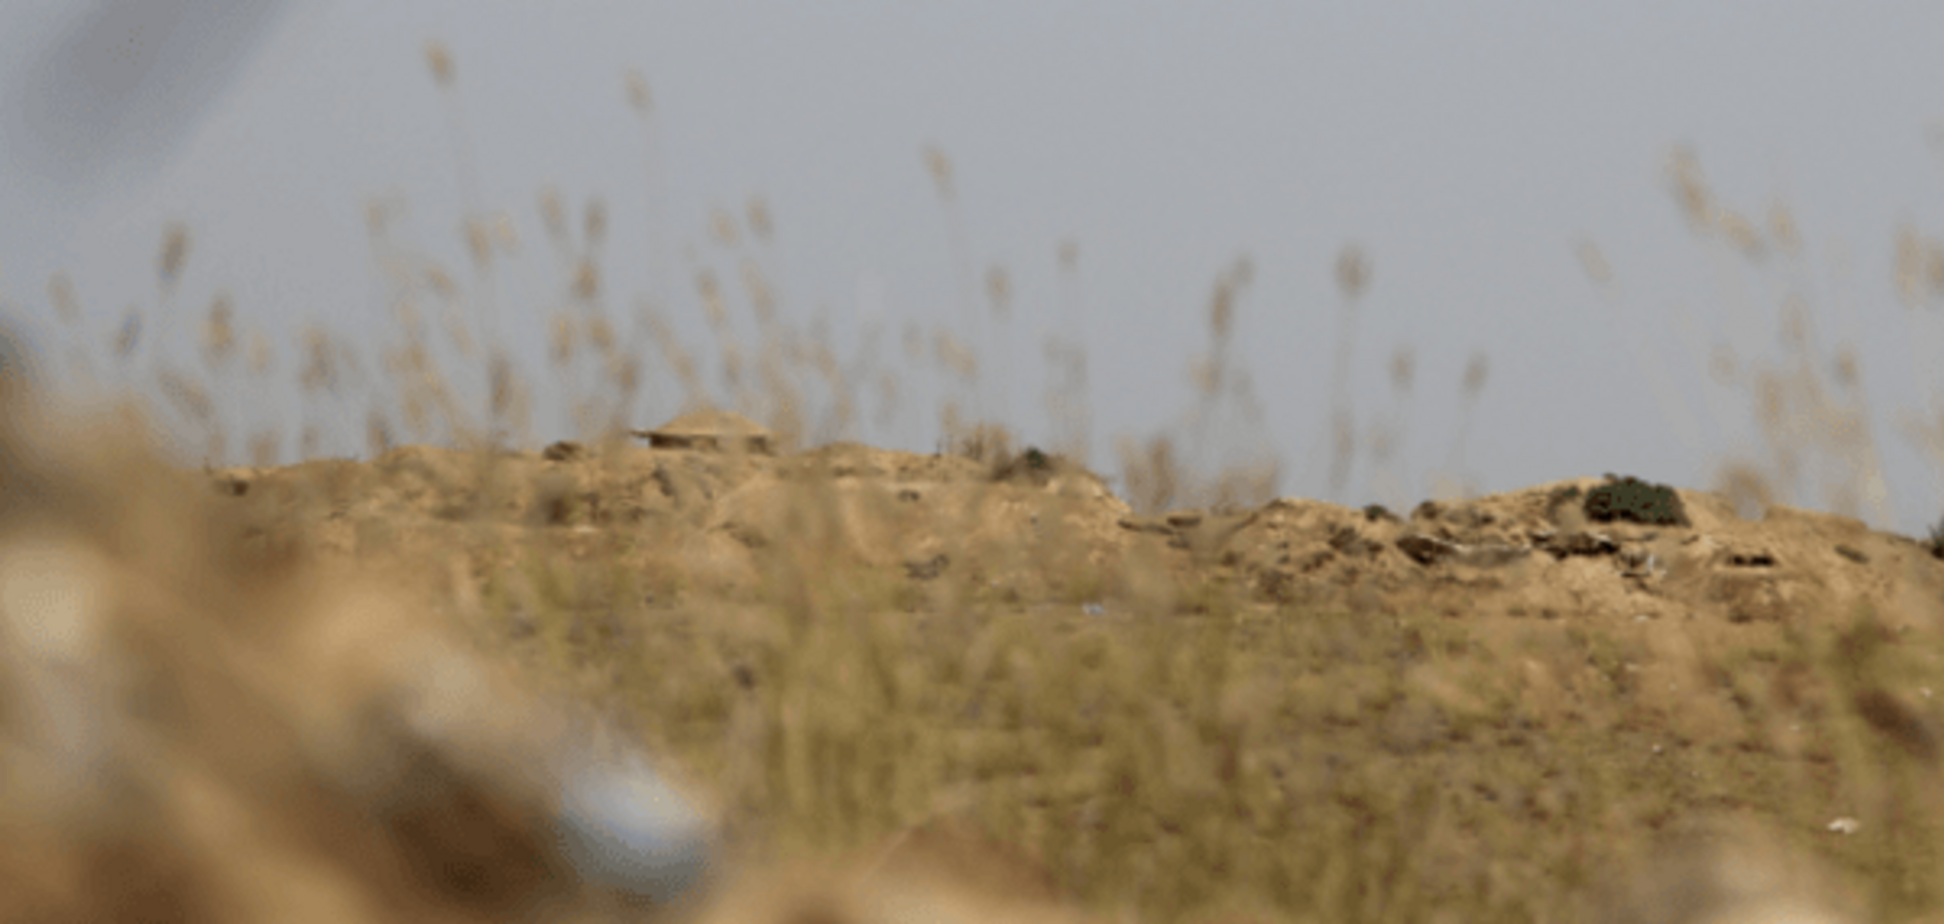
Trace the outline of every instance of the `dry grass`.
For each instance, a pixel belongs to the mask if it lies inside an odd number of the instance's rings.
[[[308,446],[327,428],[362,430],[374,459],[403,444],[436,443],[474,450],[463,503],[447,512],[474,564],[426,606],[453,614],[485,649],[597,704],[693,779],[711,781],[738,868],[796,870],[723,892],[702,914],[725,920],[896,920],[901,901],[930,902],[941,920],[1026,919],[1081,913],[1146,921],[1769,920],[1816,900],[1871,921],[1944,917],[1944,800],[1929,714],[1880,691],[1938,685],[1935,634],[1890,644],[1897,613],[1857,613],[1733,632],[1697,624],[1675,654],[1657,653],[1613,626],[1549,620],[1509,629],[1353,596],[1338,605],[1264,602],[1210,570],[1185,580],[1071,568],[1054,609],[955,576],[924,592],[837,559],[817,536],[834,521],[828,494],[811,485],[753,586],[710,590],[659,560],[654,531],[599,518],[571,484],[543,484],[548,522],[593,528],[607,552],[590,556],[495,528],[493,512],[520,493],[504,479],[506,450],[531,447],[532,389],[494,341],[495,267],[508,231],[467,196],[468,283],[391,238],[383,206],[371,211],[374,252],[390,283],[399,338],[368,373],[352,346],[320,330],[298,345]],[[548,326],[554,376],[568,389],[579,442],[617,447],[650,397],[681,408],[710,400],[771,423],[786,449],[846,437],[869,406],[897,400],[900,374],[867,349],[853,364],[780,311],[764,255],[773,219],[760,199],[714,230],[733,283],[705,268],[693,283],[723,379],[713,388],[655,300],[618,319],[603,283],[604,206],[588,205],[577,240],[557,193],[541,204],[563,284]],[[1228,348],[1251,271],[1245,261],[1218,276],[1208,309],[1211,350],[1196,368],[1200,413],[1181,430],[1124,443],[1122,495],[1140,512],[1249,509],[1276,495],[1277,460],[1204,458],[1210,419],[1238,413],[1244,433],[1263,410],[1227,405],[1241,371]],[[271,409],[250,404],[219,414],[213,403],[272,373],[267,348],[240,307],[217,295],[202,331],[208,384],[153,355],[145,376],[133,333],[110,344],[126,388],[166,399],[146,412],[195,456],[225,452],[236,413],[259,466],[276,446]],[[1878,475],[1834,404],[1797,329],[1798,363],[1756,374],[1757,414],[1776,457],[1772,469],[1737,459],[1718,485],[1738,498],[1791,497],[1809,454],[1826,450],[1850,471],[1850,498],[1868,497]],[[338,901],[305,871],[324,868],[312,853],[273,866],[229,815],[230,832],[172,866],[128,859],[53,876],[36,866],[39,841],[9,837],[0,880],[68,883],[44,906],[75,913],[88,886],[137,867],[164,893],[173,877],[218,871],[262,884],[230,919],[271,918],[275,901]],[[1084,466],[1084,360],[1059,350],[1061,453],[1023,446],[982,408],[977,352],[941,331],[928,339],[961,388],[942,411],[945,450],[987,465],[994,483]],[[1715,201],[1689,157],[1669,177],[1702,242],[1745,260],[1801,247],[1785,211],[1762,226]],[[1351,246],[1337,264],[1342,296],[1330,490],[1340,494],[1357,457],[1347,368],[1370,261]],[[316,589],[237,564],[163,564],[154,570],[268,584],[185,590],[238,596],[225,610],[257,612]],[[881,849],[942,825],[999,848],[1001,874],[945,846],[889,877]],[[205,555],[220,539],[163,528],[97,543],[115,561]],[[1897,257],[1911,299],[1944,295],[1939,244],[1906,230]],[[929,150],[968,314],[978,313],[950,160]],[[1643,686],[1629,668],[1658,656],[1681,663],[1711,688],[1683,696]],[[427,55],[449,105],[458,169],[473,190],[454,63],[435,46]],[[186,228],[164,235],[159,298],[170,301],[192,250]],[[29,803],[9,797],[10,819],[36,837],[92,843],[67,818],[17,817]],[[100,481],[150,469],[105,447],[86,456]],[[231,643],[215,633],[178,638],[185,671]],[[1829,804],[1848,804],[1870,838],[1827,834]],[[81,325],[73,284],[56,277],[49,293],[63,323]],[[253,527],[297,543],[316,525],[292,515]],[[1002,270],[986,275],[993,322],[1003,323],[1009,288]],[[374,695],[364,687],[304,694],[347,710]],[[1478,400],[1490,366],[1476,356],[1461,384],[1468,408]],[[356,474],[311,481],[352,505]],[[653,133],[651,97],[634,77],[628,99]],[[941,869],[953,871],[917,899],[897,893]],[[244,808],[276,824],[297,820],[264,800]],[[114,502],[138,510],[151,486],[140,480]],[[1596,285],[1611,277],[1590,244],[1582,254]],[[1412,357],[1392,363],[1400,396],[1410,391]],[[1118,619],[1075,616],[1073,604],[1105,605]],[[370,390],[361,410],[327,397]],[[137,839],[136,857],[176,855]],[[4,468],[11,498],[27,470]],[[14,673],[49,669],[11,655]],[[27,771],[6,763],[10,793]]]

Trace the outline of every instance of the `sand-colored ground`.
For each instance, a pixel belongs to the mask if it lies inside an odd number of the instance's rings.
[[[1935,774],[1937,713],[1929,687],[1866,664],[1878,649],[1935,652],[1944,566],[1926,545],[1845,519],[1779,507],[1746,521],[1722,497],[1601,476],[1395,514],[1286,498],[1248,509],[1137,515],[1085,469],[1033,450],[978,460],[838,444],[784,455],[707,446],[555,445],[531,454],[400,447],[372,461],[198,471],[161,466],[140,450],[139,427],[9,410],[0,607],[7,634],[1,916],[9,920],[482,920],[680,915],[727,921],[1073,920],[1090,916],[1174,917],[1186,908],[1145,908],[1127,871],[1212,862],[1174,849],[1174,814],[1244,812],[1236,837],[1272,837],[1230,891],[1209,879],[1200,918],[1274,918],[1272,816],[1309,797],[1359,815],[1341,768],[1443,785],[1448,830],[1317,833],[1308,849],[1345,856],[1422,836],[1423,864],[1464,848],[1478,872],[1418,866],[1427,881],[1455,877],[1517,906],[1523,891],[1616,920],[1778,920],[1782,910],[1854,905],[1900,804],[1848,761],[1901,761]],[[957,658],[974,673],[936,684],[980,688],[980,670],[1089,672],[1154,642],[1157,622],[1209,627],[1238,658],[1178,720],[1159,719],[1161,770],[1101,770],[1119,706],[1086,693],[1061,717],[974,693],[943,736],[1014,735],[979,752],[1025,772],[979,771],[901,810],[897,770],[869,822],[820,840],[846,802],[792,790],[788,738],[845,718],[818,680],[872,670],[873,633],[915,631],[943,639],[894,673]],[[585,766],[623,775],[615,753],[646,754],[675,785],[710,871],[672,912],[629,901],[654,888],[597,870],[558,841]],[[631,600],[564,596],[535,560],[628,575]],[[1107,863],[1101,812],[1146,803],[1163,819]],[[1570,837],[1600,875],[1573,877],[1517,847]],[[1037,641],[1037,663],[995,654],[992,632],[1009,620]],[[1584,814],[1585,760],[1619,783],[1603,814]],[[1133,668],[1125,702],[1166,705],[1183,695]],[[892,707],[926,719],[927,681],[889,679]],[[1025,799],[1018,827],[992,823],[992,799]],[[806,623],[873,625],[841,642]],[[1821,824],[1843,806],[1866,819],[1847,831]],[[1492,766],[1553,765],[1523,784]],[[915,738],[910,763],[936,760],[940,743]],[[1479,907],[1421,894],[1413,908]]]

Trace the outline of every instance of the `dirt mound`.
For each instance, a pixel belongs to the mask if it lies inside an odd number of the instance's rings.
[[[1848,617],[1861,605],[1933,629],[1944,612],[1944,565],[1914,539],[1870,530],[1858,520],[1775,506],[1759,521],[1742,520],[1719,495],[1664,487],[1658,513],[1618,512],[1628,490],[1649,488],[1637,481],[1607,477],[1564,481],[1459,503],[1425,502],[1403,519],[1378,508],[1356,511],[1319,502],[1284,499],[1235,517],[1129,525],[1157,531],[1223,565],[1265,598],[1288,601],[1334,596],[1374,604],[1435,606],[1455,616],[1507,615],[1546,618],[1702,619],[1738,623]]]
[[[128,908],[168,908],[191,920],[262,920],[301,913],[332,920],[482,920],[603,914],[694,880],[710,839],[701,809],[658,819],[643,805],[678,804],[637,751],[593,748],[578,714],[531,692],[530,679],[478,649],[481,581],[515,573],[506,549],[521,543],[649,578],[644,593],[671,620],[727,616],[762,593],[830,596],[930,616],[970,603],[1074,622],[1207,611],[1209,587],[1235,596],[1255,626],[1326,610],[1478,625],[1604,625],[1640,636],[1640,663],[1599,664],[1639,705],[1625,721],[1679,723],[1697,707],[1675,690],[1696,672],[1688,626],[1705,625],[1753,639],[1868,613],[1893,637],[1935,634],[1944,597],[1944,566],[1920,543],[1843,518],[1774,507],[1759,521],[1740,520],[1723,497],[1608,477],[1571,480],[1463,502],[1422,504],[1406,515],[1286,498],[1251,508],[1137,516],[1091,472],[1034,452],[983,460],[836,444],[784,456],[612,443],[482,454],[405,446],[368,463],[326,459],[283,468],[174,472],[129,449],[118,427],[66,428],[17,410],[0,450],[9,489],[0,508],[0,626],[6,633],[0,742],[9,841],[0,847],[0,918],[51,920],[124,917]],[[1013,851],[987,852],[957,832],[920,828],[861,861],[707,896],[706,920],[893,920],[919,912],[950,920],[1075,920],[1059,881]],[[1852,692],[1856,713],[1912,756],[1934,762],[1937,738],[1926,706],[1865,677]],[[1557,663],[1525,659],[1503,739],[1518,749],[1527,723],[1602,694]],[[1397,761],[1446,739],[1404,729],[1417,707],[1366,722],[1320,706],[1340,737],[1367,724]],[[759,697],[773,670],[723,644],[735,684]],[[1629,726],[1644,762],[1661,753],[1659,730]],[[1439,672],[1423,667],[1400,676],[1437,693]]]
[[[1091,472],[1029,450],[998,467],[953,455],[919,455],[840,442],[784,457],[621,446],[479,459],[420,446],[397,449],[371,464],[316,462],[269,471],[231,469],[213,473],[217,489],[239,508],[299,528],[292,541],[367,557],[393,549],[432,554],[463,541],[467,524],[562,531],[564,543],[592,544],[602,530],[620,529],[640,538],[631,566],[672,571],[694,588],[727,594],[750,586],[785,553],[807,543],[848,563],[928,587],[938,578],[1021,602],[1101,603],[1150,597],[1155,582],[1233,584],[1264,605],[1319,604],[1386,610],[1423,607],[1470,617],[1684,620],[1780,624],[1803,618],[1846,618],[1864,606],[1930,630],[1944,614],[1944,564],[1914,539],[1870,530],[1858,520],[1775,506],[1760,520],[1742,520],[1722,496],[1609,477],[1569,480],[1457,503],[1425,502],[1406,515],[1289,497],[1239,512],[1186,510],[1139,518]]]

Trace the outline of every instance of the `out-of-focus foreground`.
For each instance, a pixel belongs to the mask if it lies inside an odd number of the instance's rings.
[[[227,437],[204,380],[160,361],[112,403],[8,378],[0,458],[0,917],[22,920],[577,920],[658,915],[729,921],[1058,920],[1919,920],[1944,914],[1936,701],[1944,564],[1929,543],[1777,504],[1754,469],[1726,470],[1718,494],[1599,476],[1394,511],[1274,497],[1275,467],[1196,472],[1166,437],[1127,449],[1119,492],[1078,459],[949,410],[940,453],[898,453],[834,439],[877,378],[840,369],[829,348],[777,316],[758,269],[745,282],[765,340],[748,354],[722,342],[733,406],[769,425],[714,408],[692,361],[651,310],[636,318],[695,411],[672,421],[634,421],[646,344],[619,336],[603,305],[599,263],[564,243],[569,306],[554,318],[556,373],[578,389],[595,366],[574,439],[529,439],[523,376],[475,330],[452,273],[393,260],[403,343],[384,359],[397,390],[367,412],[370,457],[215,469],[150,443],[150,426],[219,455]],[[417,305],[442,300],[450,349],[484,367],[482,414],[440,367]],[[204,359],[219,380],[239,347],[264,374],[229,302],[217,300],[204,323]],[[356,350],[320,331],[301,345],[306,388],[333,383]],[[469,222],[477,285],[488,290],[495,225]],[[1218,283],[1209,327],[1226,337],[1242,268]],[[188,231],[164,235],[163,278],[178,279]],[[723,285],[704,275],[697,291],[712,317],[729,309]],[[1351,253],[1340,274],[1351,301],[1369,269]],[[1823,411],[1768,402],[1764,421]],[[568,238],[558,200],[545,200],[551,235]],[[1786,380],[1819,399],[1813,364]],[[71,315],[72,286],[57,279],[50,300]],[[1718,230],[1757,233],[1703,207]]]

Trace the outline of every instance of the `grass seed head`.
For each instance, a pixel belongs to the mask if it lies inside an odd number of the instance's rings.
[[[1712,227],[1715,213],[1714,200],[1702,176],[1698,159],[1690,148],[1679,145],[1669,153],[1664,168],[1677,202],[1693,229],[1699,231]]]
[[[1489,375],[1489,355],[1480,351],[1472,354],[1468,360],[1462,381],[1461,388],[1467,400],[1475,399],[1485,386]]]
[[[592,303],[598,298],[601,288],[601,275],[597,264],[588,258],[576,261],[571,289],[574,298],[583,303]]]
[[[753,260],[745,260],[741,265],[741,276],[752,308],[760,324],[767,328],[776,321],[776,300],[774,292],[760,266]]]
[[[739,243],[739,231],[732,215],[727,209],[717,205],[711,212],[711,231],[717,242],[726,248],[735,248]]]
[[[1794,257],[1799,255],[1801,246],[1800,236],[1793,213],[1785,201],[1778,199],[1772,203],[1768,217],[1769,231],[1776,244],[1787,256]]]
[[[1394,389],[1401,394],[1408,394],[1412,389],[1415,367],[1415,358],[1414,351],[1407,347],[1400,347],[1393,352],[1390,367],[1390,378]]]
[[[366,449],[369,458],[376,459],[391,451],[396,445],[392,427],[388,417],[381,411],[374,409],[367,412],[366,421]]]
[[[933,180],[937,192],[941,199],[949,203],[956,199],[952,163],[941,147],[930,145],[924,149],[924,158],[927,169]]]
[[[201,384],[187,375],[172,369],[163,369],[158,372],[158,380],[165,399],[181,413],[197,423],[206,426],[214,421],[214,406]]]
[[[1611,268],[1597,245],[1590,240],[1582,238],[1575,247],[1575,252],[1584,273],[1594,285],[1603,289],[1611,286],[1613,279]]]
[[[583,227],[584,238],[589,248],[599,248],[604,242],[608,227],[608,217],[605,202],[598,197],[591,197],[584,208]]]
[[[483,218],[469,217],[463,223],[464,235],[470,255],[476,268],[486,270],[492,266],[492,234],[487,222]]]
[[[123,321],[111,341],[111,349],[119,361],[127,362],[140,343],[143,324],[143,319],[139,309],[132,305],[126,311]]]
[[[641,117],[645,119],[653,114],[653,99],[650,87],[644,75],[638,69],[630,69],[626,74],[624,80],[629,106]]]
[[[1370,270],[1369,262],[1362,248],[1355,244],[1345,245],[1339,255],[1336,265],[1336,280],[1340,290],[1347,299],[1353,302],[1359,299],[1369,284]]]
[[[328,334],[318,327],[311,327],[304,330],[302,352],[305,358],[299,374],[299,383],[306,393],[325,391],[335,393],[340,379],[337,358]]]
[[[1766,255],[1766,249],[1756,228],[1745,216],[1731,210],[1721,210],[1716,219],[1716,226],[1725,237],[1743,253],[1744,257],[1752,261],[1758,261]]]
[[[449,54],[444,44],[437,40],[430,40],[425,43],[424,52],[427,64],[436,83],[442,89],[450,89],[453,79],[453,65]]]
[[[760,195],[755,195],[749,198],[747,206],[747,219],[750,230],[757,240],[766,244],[771,241],[773,232],[771,215],[766,199]]]
[[[539,197],[539,208],[544,228],[557,246],[565,246],[567,242],[565,222],[565,213],[559,192],[555,187],[550,185],[543,188]]]
[[[64,272],[56,272],[50,276],[48,284],[48,296],[56,315],[63,324],[71,326],[78,322],[82,313],[77,294],[71,278]]]
[[[1009,275],[1003,267],[995,265],[988,269],[986,277],[986,291],[993,315],[1003,320],[1009,316],[1012,294],[1012,285]]]
[[[204,326],[203,345],[206,362],[212,367],[224,365],[234,353],[236,342],[233,303],[227,292],[219,292],[212,303]]]
[[[180,277],[189,251],[191,240],[186,226],[178,222],[172,222],[166,226],[157,260],[159,278],[165,290],[172,289]]]

